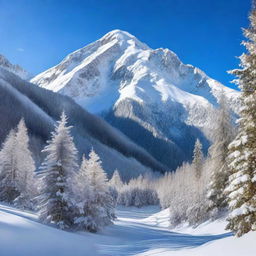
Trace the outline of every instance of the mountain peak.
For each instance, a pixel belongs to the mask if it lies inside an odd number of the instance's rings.
[[[141,49],[149,49],[149,47],[145,44],[143,43],[139,40],[133,35],[126,31],[125,31],[117,29],[113,30],[104,35],[101,39],[97,40],[104,44],[110,43],[113,42],[117,42],[122,48],[126,48],[130,45],[133,45]]]
[[[116,29],[114,30],[113,30],[104,35],[103,38],[109,38],[109,37],[123,40],[124,39],[135,39],[135,37],[126,31],[120,30],[121,29]]]

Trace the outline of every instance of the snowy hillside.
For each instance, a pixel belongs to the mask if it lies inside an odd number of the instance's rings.
[[[212,223],[204,223],[195,229],[183,227],[181,230],[172,230],[168,229],[168,210],[160,211],[157,207],[131,208],[122,208],[118,209],[117,214],[118,218],[114,225],[107,228],[101,232],[94,234],[83,232],[77,234],[63,231],[47,226],[41,224],[37,222],[37,215],[12,208],[4,205],[0,205],[0,241],[1,255],[18,256],[54,256],[59,253],[64,256],[68,256],[72,255],[77,256],[84,255],[121,256],[134,255],[147,256],[151,255],[158,256],[167,256],[171,255],[178,256],[229,256],[227,255],[238,256],[242,255],[249,256],[254,256],[256,248],[254,243],[256,232],[251,232],[243,237],[238,239],[232,236],[224,230],[225,222],[219,221]]]
[[[0,67],[1,67],[15,74],[21,78],[25,80],[29,79],[30,77],[29,73],[21,67],[19,65],[15,65],[9,62],[9,60],[4,57],[4,56],[0,54]]]
[[[110,32],[97,41],[68,55],[60,64],[34,77],[31,81],[41,87],[70,96],[89,111],[103,116],[110,123],[119,129],[132,139],[145,148],[156,158],[173,169],[184,160],[190,160],[194,142],[198,136],[202,141],[206,150],[208,146],[212,127],[212,121],[209,114],[216,106],[221,93],[223,91],[232,109],[237,112],[239,93],[210,78],[202,71],[190,65],[186,65],[181,62],[175,53],[167,49],[152,49],[127,32],[116,30]]]
[[[154,159],[142,148],[138,146],[117,130],[113,128],[102,119],[87,112],[72,100],[72,99],[32,85],[0,67],[0,142],[2,142],[11,129],[15,127],[21,118],[24,117],[31,136],[31,146],[37,163],[41,163],[42,157],[41,150],[53,130],[55,121],[59,119],[61,113],[64,109],[69,119],[69,123],[75,127],[72,130],[75,140],[75,142],[80,154],[85,153],[87,157],[92,146],[102,158],[104,168],[110,175],[117,167],[125,179],[133,177],[141,173],[147,172],[151,169],[162,171],[166,169],[161,164]]]

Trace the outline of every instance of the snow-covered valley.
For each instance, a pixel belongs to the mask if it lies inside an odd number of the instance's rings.
[[[201,225],[194,229],[190,227],[180,227],[174,230],[168,229],[168,210],[160,211],[159,207],[145,207],[141,208],[127,207],[118,208],[117,213],[117,219],[114,224],[95,234],[81,232],[79,233],[74,233],[58,230],[52,227],[43,225],[38,223],[36,214],[26,212],[1,204],[0,209],[0,255],[17,256],[54,256],[58,254],[65,256],[99,255],[106,256],[126,256],[130,255],[151,256],[216,256],[226,256],[230,255],[235,256],[255,256],[256,246],[254,242],[256,233],[250,233],[239,239],[232,236],[232,234],[224,230],[225,222],[221,220],[214,222],[208,222]]]

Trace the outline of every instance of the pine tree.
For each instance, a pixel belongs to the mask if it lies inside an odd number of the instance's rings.
[[[40,169],[41,185],[41,191],[39,210],[40,208],[40,218],[43,222],[48,223],[53,222],[61,229],[68,229],[72,227],[73,223],[71,205],[72,207],[72,200],[70,197],[72,194],[72,180],[74,177],[77,170],[77,150],[74,144],[73,139],[70,133],[71,126],[67,126],[67,118],[64,111],[61,116],[61,120],[56,124],[55,130],[52,134],[52,137],[43,151],[47,155]]]
[[[0,155],[0,174],[1,172],[0,185],[1,189],[0,196],[1,200],[12,203],[21,208],[33,209],[33,204],[32,200],[36,193],[36,185],[34,177],[34,173],[35,167],[32,155],[29,149],[29,139],[26,126],[24,121],[22,118],[18,125],[16,134],[14,130],[11,130],[6,140],[3,145]]]
[[[109,185],[109,187],[110,193],[113,199],[115,205],[117,205],[118,199],[119,194],[124,184],[123,183],[120,177],[118,170],[115,170],[113,174],[111,179],[110,179],[108,183]]]
[[[119,173],[118,170],[115,170],[112,176],[112,177],[109,182],[109,185],[117,189],[117,190],[121,190],[119,189],[123,186],[123,182],[122,181]]]
[[[220,107],[215,116],[216,124],[215,131],[213,135],[213,145],[209,148],[210,162],[211,176],[210,180],[209,189],[207,196],[209,202],[209,206],[208,210],[210,213],[211,217],[216,218],[227,206],[227,199],[225,193],[224,195],[225,186],[228,180],[228,175],[229,175],[227,163],[228,150],[228,146],[233,138],[234,130],[231,119],[231,114],[227,102],[226,97],[222,91],[219,103]]]
[[[33,209],[33,200],[36,195],[37,191],[36,180],[34,175],[35,167],[34,161],[32,157],[31,151],[29,149],[29,138],[27,130],[24,119],[19,122],[17,129],[16,138],[16,145],[15,149],[16,155],[16,165],[17,169],[16,176],[16,187],[19,192],[19,196],[15,200],[15,206],[22,208]]]
[[[238,79],[234,81],[238,84],[242,92],[241,100],[242,106],[240,113],[239,126],[239,132],[235,139],[229,146],[229,163],[230,175],[228,185],[226,189],[228,196],[228,200],[230,211],[227,228],[232,230],[238,237],[252,230],[256,230],[256,81],[256,9],[254,5],[250,17],[250,24],[249,28],[244,30],[244,35],[248,40],[242,44],[247,48],[247,53],[240,56],[241,68],[230,72],[238,77]]]
[[[199,139],[197,139],[195,143],[193,154],[193,165],[195,169],[195,173],[197,178],[200,178],[202,173],[201,174],[202,170],[203,160],[202,145]]]
[[[96,225],[96,224],[93,217],[93,211],[94,209],[90,206],[94,203],[93,202],[94,197],[92,187],[90,183],[87,165],[88,161],[83,155],[83,157],[79,172],[76,175],[73,182],[73,192],[75,200],[74,205],[75,203],[75,208],[76,210],[74,216],[74,222],[77,229],[82,230],[89,230],[90,232],[91,227],[97,226]]]
[[[89,155],[89,159],[87,163],[87,171],[88,177],[92,190],[93,200],[90,204],[91,214],[92,221],[90,226],[87,227],[90,232],[95,232],[104,226],[111,224],[113,219],[115,218],[114,209],[114,203],[112,198],[110,194],[109,187],[107,182],[107,178],[106,174],[102,168],[101,161],[99,157],[93,149]]]
[[[15,131],[11,130],[8,135],[3,144],[2,148],[0,152],[0,200],[5,202],[12,203],[17,196],[19,195],[16,185],[17,166],[16,163],[16,140]]]

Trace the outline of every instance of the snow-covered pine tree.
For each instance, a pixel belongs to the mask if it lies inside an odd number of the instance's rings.
[[[82,161],[79,172],[75,175],[73,182],[73,187],[72,191],[74,195],[75,200],[74,201],[74,206],[75,210],[74,217],[74,223],[77,229],[82,230],[89,230],[96,225],[95,221],[93,217],[94,215],[93,210],[95,210],[91,206],[94,202],[94,196],[91,184],[90,183],[87,166],[88,160],[83,155]]]
[[[117,204],[119,194],[124,184],[123,183],[119,174],[118,170],[115,170],[113,174],[111,179],[110,179],[108,183],[109,185],[109,187],[110,193],[114,201],[115,205]]]
[[[119,173],[118,170],[115,170],[113,174],[111,179],[109,181],[109,185],[117,189],[117,190],[121,190],[119,189],[123,186],[123,182],[122,181]]]
[[[209,162],[210,166],[208,167],[211,171],[211,176],[207,196],[209,204],[208,210],[212,218],[216,218],[227,206],[227,199],[224,193],[226,182],[227,184],[229,174],[227,165],[228,147],[233,138],[234,130],[231,119],[231,115],[229,107],[227,103],[226,96],[222,90],[221,96],[219,102],[219,109],[215,114],[215,118],[216,124],[213,136],[213,143],[209,150],[209,155],[210,157]]]
[[[16,140],[15,131],[11,130],[3,143],[2,148],[0,152],[0,200],[3,201],[10,203],[19,195],[19,193],[16,187],[16,177],[17,173],[16,156]]]
[[[239,127],[239,131],[234,141],[230,144],[229,148],[230,152],[229,157],[229,163],[230,175],[228,185],[226,189],[228,196],[228,200],[230,211],[227,228],[233,231],[237,236],[241,236],[246,233],[252,230],[256,230],[256,10],[255,3],[250,15],[250,24],[249,28],[244,30],[244,35],[248,40],[242,44],[247,48],[247,53],[240,56],[241,68],[230,72],[238,77],[238,79],[234,81],[238,84],[242,92],[241,100],[242,102],[242,107],[240,112]]]
[[[197,178],[200,178],[202,173],[200,172],[202,172],[203,160],[202,145],[199,139],[197,139],[195,143],[193,154],[193,166],[195,169],[195,173]]]
[[[39,198],[40,202],[39,208],[40,210],[40,218],[43,222],[48,223],[53,222],[61,229],[68,229],[72,227],[73,223],[73,213],[71,205],[72,205],[72,198],[69,197],[72,193],[72,180],[77,170],[77,150],[74,144],[73,139],[70,133],[71,126],[67,126],[67,118],[64,111],[61,116],[61,120],[56,124],[55,130],[52,134],[52,137],[47,146],[42,151],[47,155],[40,169],[39,177],[41,177],[40,192],[41,194]]]
[[[90,205],[92,221],[90,226],[87,227],[89,231],[94,232],[98,231],[102,227],[111,224],[113,219],[115,218],[114,209],[114,204],[112,196],[110,194],[109,187],[106,174],[103,169],[101,165],[101,161],[99,157],[94,150],[91,150],[87,164],[87,171],[90,184],[91,188],[92,188],[93,200]]]
[[[28,209],[32,209],[34,208],[33,204],[33,200],[36,195],[37,191],[36,181],[35,176],[35,166],[29,146],[29,138],[27,130],[24,119],[21,119],[19,123],[17,128],[16,139],[15,154],[16,152],[16,165],[17,169],[16,176],[16,187],[19,192],[19,196],[15,199],[14,204],[18,207]]]

